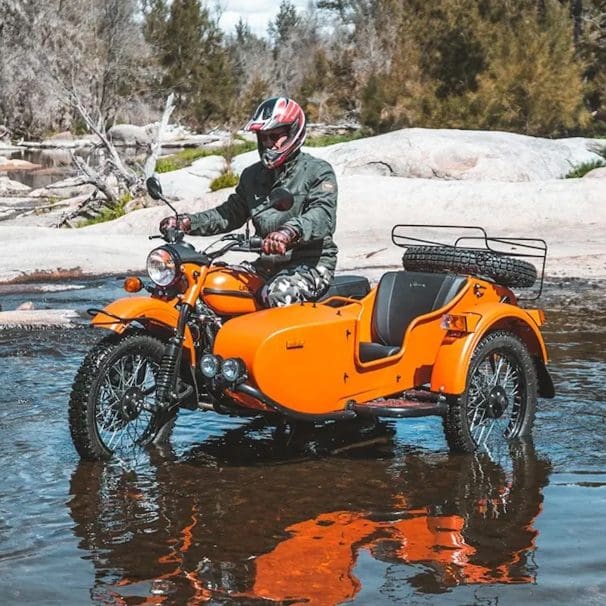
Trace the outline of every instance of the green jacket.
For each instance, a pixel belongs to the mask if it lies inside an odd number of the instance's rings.
[[[292,226],[302,235],[293,248],[284,255],[261,255],[257,263],[266,271],[274,273],[283,268],[303,264],[314,266],[321,265],[334,272],[338,249],[332,238],[336,226],[337,188],[336,178],[330,163],[301,152],[277,170],[268,169],[259,161],[243,171],[236,189],[224,203],[212,209],[191,215],[192,227],[191,233],[195,235],[211,235],[230,232],[242,226],[250,218],[257,235],[264,237],[284,225]],[[289,190],[294,195],[294,204],[290,210],[280,210],[268,207],[270,191],[279,187]]]

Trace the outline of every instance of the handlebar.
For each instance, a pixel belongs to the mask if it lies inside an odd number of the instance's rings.
[[[214,251],[209,251],[208,249],[216,244],[212,244],[203,251],[210,259],[215,259],[223,255],[230,250],[241,252],[249,252],[260,253],[262,249],[262,245],[263,239],[258,236],[251,236],[247,238],[244,234],[228,234],[220,239],[219,241],[227,241],[227,243],[220,248]]]

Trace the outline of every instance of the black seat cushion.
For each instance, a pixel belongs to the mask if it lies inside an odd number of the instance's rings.
[[[321,301],[334,296],[338,296],[357,299],[361,299],[370,292],[370,285],[368,279],[362,276],[348,275],[339,275],[334,277],[328,290],[319,300]]]
[[[373,343],[360,343],[360,359],[364,362],[394,354],[400,349],[405,332],[412,320],[420,315],[439,309],[452,300],[465,284],[466,278],[454,274],[396,271],[384,273],[378,285],[372,319],[372,333]],[[383,346],[378,349],[375,345]]]

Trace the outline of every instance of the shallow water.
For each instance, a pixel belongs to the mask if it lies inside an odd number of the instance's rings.
[[[100,334],[88,328],[45,331],[0,331],[0,445],[5,471],[0,488],[0,588],[3,604],[339,604],[606,604],[606,557],[601,540],[606,530],[606,391],[606,314],[598,304],[586,309],[549,302],[546,332],[557,398],[540,401],[533,443],[519,444],[505,460],[448,455],[439,419],[416,419],[385,423],[375,427],[326,427],[311,439],[295,438],[286,445],[274,440],[270,428],[208,413],[181,414],[170,448],[111,463],[81,463],[72,447],[66,417],[70,385],[82,357]],[[2,296],[4,310],[30,298],[39,307],[71,306],[81,310],[110,301],[116,294],[115,280],[86,282],[83,289],[51,293],[13,293]]]

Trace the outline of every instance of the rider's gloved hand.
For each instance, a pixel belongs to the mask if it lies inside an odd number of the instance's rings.
[[[283,225],[280,229],[270,233],[264,238],[262,245],[262,249],[265,254],[275,254],[284,255],[288,249],[290,249],[300,236],[299,232],[293,226]]]
[[[162,219],[159,226],[159,231],[165,236],[167,229],[178,229],[187,234],[191,231],[191,219],[189,215],[185,214],[182,214],[177,217],[173,215]]]

